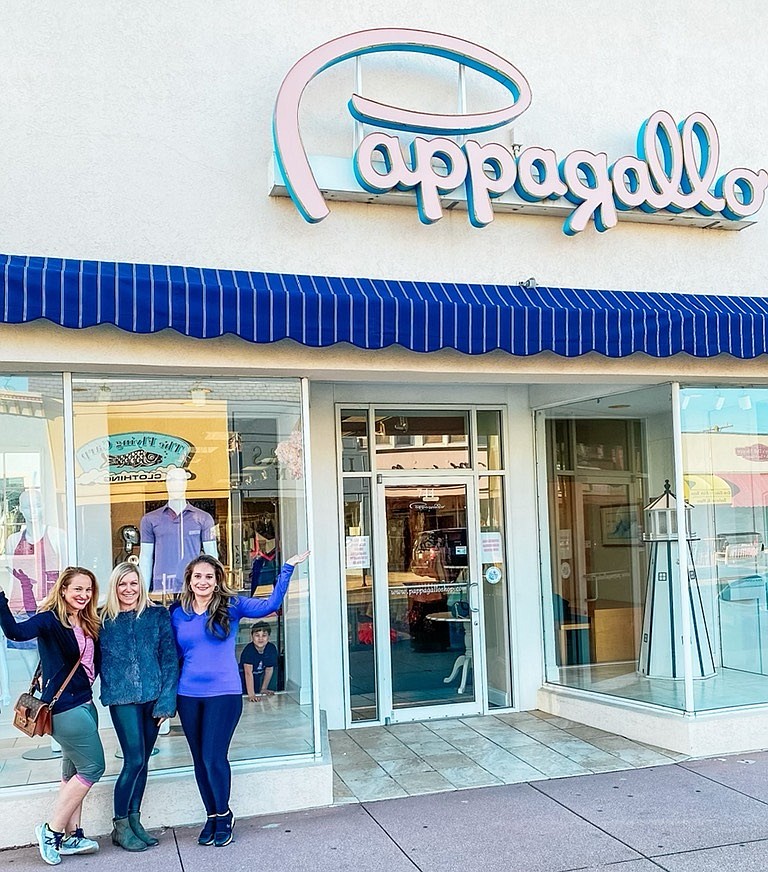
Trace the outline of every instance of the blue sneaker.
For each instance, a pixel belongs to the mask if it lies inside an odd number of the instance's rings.
[[[35,832],[40,854],[44,862],[49,865],[57,865],[61,863],[60,849],[65,833],[52,831],[46,823],[36,825]]]
[[[98,842],[92,839],[86,838],[82,829],[78,827],[74,832],[61,841],[59,851],[60,855],[90,854],[98,852],[99,848]]]

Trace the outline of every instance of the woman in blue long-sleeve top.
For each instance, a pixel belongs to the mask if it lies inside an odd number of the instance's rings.
[[[235,649],[239,621],[244,617],[253,618],[264,617],[279,608],[284,598],[295,566],[307,559],[308,552],[288,558],[281,570],[271,596],[267,600],[239,595],[228,586],[224,568],[219,561],[209,555],[202,555],[187,566],[179,601],[171,607],[171,621],[182,662],[177,701],[179,715],[193,758],[196,781],[207,813],[207,821],[197,841],[203,845],[225,846],[231,841],[235,819],[229,807],[231,777],[228,750],[242,711],[242,689]]]
[[[124,758],[123,768],[115,784],[112,842],[129,851],[141,851],[159,842],[141,825],[140,808],[147,780],[148,764],[162,721],[175,715],[179,665],[168,610],[150,602],[136,565],[126,562],[117,565],[111,574],[106,602],[101,614],[101,701],[109,709]]]

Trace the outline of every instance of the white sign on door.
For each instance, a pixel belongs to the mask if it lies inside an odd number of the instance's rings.
[[[370,538],[367,536],[346,536],[346,569],[366,569],[370,568]]]
[[[502,563],[502,538],[500,532],[481,532],[480,536],[481,554],[481,563],[485,564],[492,563]]]

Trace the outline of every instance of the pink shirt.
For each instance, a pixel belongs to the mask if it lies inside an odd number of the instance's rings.
[[[81,659],[81,663],[91,683],[95,680],[94,652],[95,648],[93,639],[85,634],[81,627],[73,627],[80,651]]]

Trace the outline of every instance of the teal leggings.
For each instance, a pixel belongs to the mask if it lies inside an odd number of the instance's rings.
[[[54,713],[52,735],[62,748],[62,780],[67,781],[74,777],[89,786],[99,781],[105,770],[104,750],[98,732],[98,716],[96,708],[93,703],[89,702],[61,713]]]

